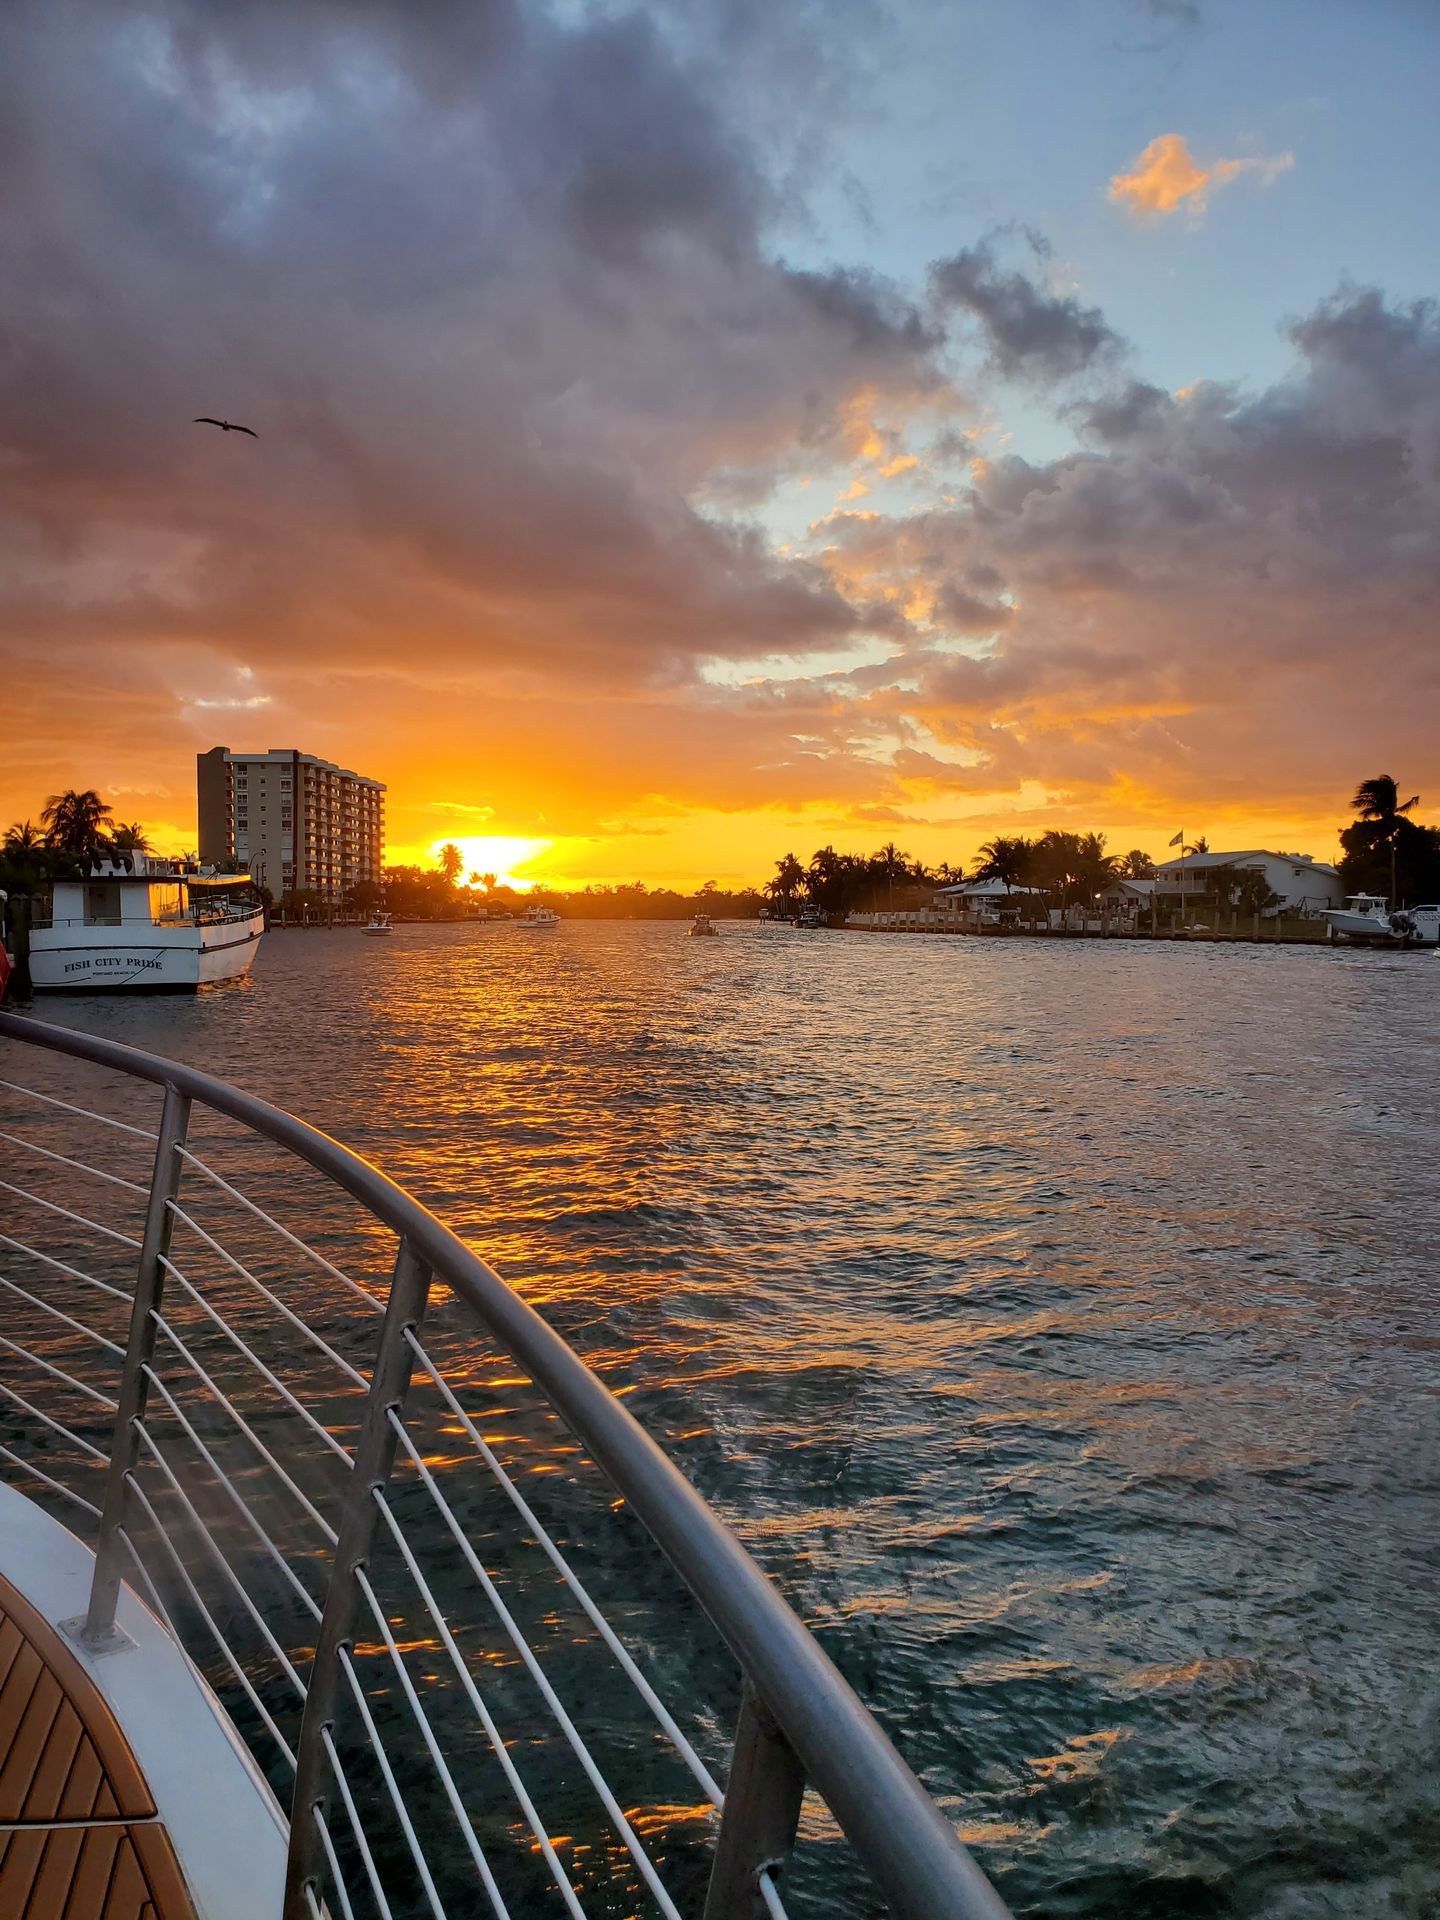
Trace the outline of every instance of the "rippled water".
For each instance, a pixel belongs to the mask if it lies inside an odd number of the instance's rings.
[[[931,940],[726,926],[720,941],[689,941],[677,925],[600,923],[559,928],[402,927],[384,944],[347,933],[272,933],[249,982],[195,999],[43,1002],[42,1015],[192,1061],[296,1110],[377,1160],[440,1212],[612,1380],[777,1577],[1024,1916],[1432,1916],[1440,1912],[1440,1746],[1437,1365],[1440,1354],[1440,963],[1432,956],[1086,942]]]

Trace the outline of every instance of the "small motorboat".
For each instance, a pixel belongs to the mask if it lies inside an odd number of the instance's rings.
[[[392,918],[390,913],[376,910],[361,931],[366,935],[372,937],[389,936],[392,932]]]
[[[805,929],[819,929],[825,927],[825,916],[817,905],[810,903],[802,907],[794,923],[797,927]]]
[[[1440,942],[1440,905],[1430,904],[1388,912],[1384,896],[1360,893],[1348,897],[1343,908],[1327,910],[1324,914],[1331,940],[1362,944],[1407,946]]]
[[[524,927],[535,928],[552,928],[558,926],[561,916],[552,908],[541,905],[533,905],[525,909],[520,916],[518,924]]]
[[[689,930],[690,937],[718,937],[718,930],[706,913],[700,912],[695,915],[692,925]]]

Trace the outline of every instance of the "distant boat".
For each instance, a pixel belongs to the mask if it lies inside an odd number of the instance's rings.
[[[376,910],[361,931],[367,936],[376,937],[389,936],[392,932],[392,918],[390,912]]]
[[[95,862],[85,878],[54,881],[49,918],[37,917],[30,934],[30,973],[34,988],[48,991],[189,990],[248,972],[264,930],[264,915],[248,873],[219,873],[134,852]]]
[[[1325,910],[1324,916],[1332,939],[1355,944],[1414,945],[1440,943],[1440,904],[1429,904],[1390,912],[1383,896],[1361,893],[1348,897],[1343,908]]]
[[[823,928],[825,924],[825,917],[819,907],[813,904],[806,904],[800,911],[794,923],[797,927],[809,929]]]
[[[552,928],[560,924],[560,914],[548,906],[535,905],[526,908],[520,916],[518,925],[533,928]]]
[[[718,937],[718,930],[712,922],[707,913],[700,912],[695,915],[693,923],[689,930],[690,937]]]

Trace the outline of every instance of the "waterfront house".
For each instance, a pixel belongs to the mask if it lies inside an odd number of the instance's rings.
[[[966,931],[993,929],[1043,917],[1043,889],[1020,886],[1007,887],[1003,881],[991,878],[951,884],[936,890],[933,903],[935,911],[943,916],[945,922]]]
[[[1142,923],[1149,925],[1157,884],[1155,880],[1115,876],[1098,897],[1100,910],[1107,925],[1116,929],[1133,930]]]
[[[1216,868],[1248,869],[1260,872],[1277,901],[1265,911],[1267,917],[1316,917],[1326,910],[1343,904],[1344,890],[1337,868],[1307,855],[1255,850],[1238,851],[1194,853],[1162,863],[1156,867],[1155,892],[1160,905],[1196,905],[1208,895]]]

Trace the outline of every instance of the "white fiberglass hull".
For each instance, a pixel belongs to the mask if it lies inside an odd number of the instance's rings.
[[[1332,934],[1360,940],[1387,940],[1392,937],[1389,926],[1388,916],[1370,915],[1339,909],[1327,910],[1324,916]]]
[[[1435,912],[1423,909],[1415,911],[1400,910],[1396,915],[1373,915],[1342,909],[1327,910],[1324,916],[1333,936],[1356,942],[1393,944],[1428,945],[1440,942],[1440,917]]]
[[[201,986],[245,975],[252,963],[264,928],[263,913],[255,915],[214,924],[167,926],[137,924],[101,929],[68,928],[36,928],[31,936],[30,973],[36,991],[194,991]]]

